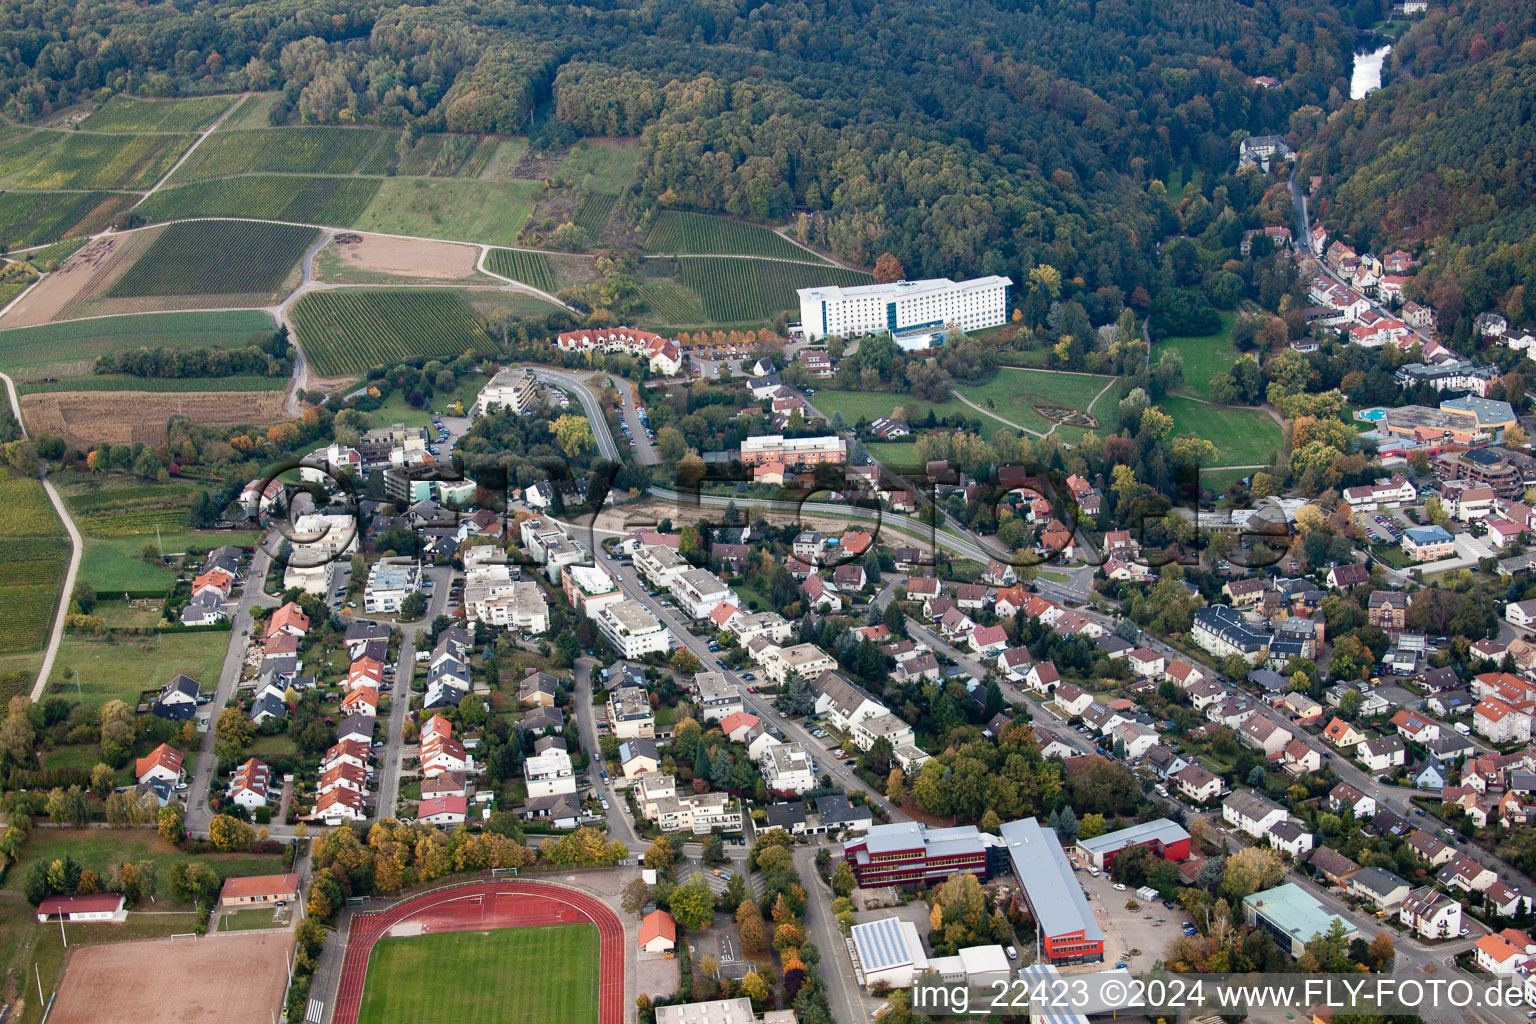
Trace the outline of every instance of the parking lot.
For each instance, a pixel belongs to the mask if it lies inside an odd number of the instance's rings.
[[[1396,544],[1401,541],[1403,531],[1411,525],[1397,513],[1392,510],[1381,510],[1374,513],[1359,513],[1356,518],[1359,525],[1363,527],[1374,542]]]
[[[1067,971],[1094,971],[1126,960],[1132,970],[1145,970],[1162,957],[1173,940],[1180,936],[1182,926],[1189,922],[1189,914],[1180,906],[1166,908],[1160,900],[1146,903],[1137,900],[1134,890],[1117,891],[1113,882],[1106,874],[1094,879],[1085,868],[1075,874],[1086,893],[1097,920],[1105,934],[1105,964],[1063,969]],[[1134,911],[1127,910],[1127,904],[1134,901],[1139,908]]]

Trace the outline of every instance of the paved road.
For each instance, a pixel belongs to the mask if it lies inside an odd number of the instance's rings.
[[[576,685],[574,700],[581,742],[591,758],[589,773],[594,789],[608,801],[607,821],[610,838],[623,842],[632,849],[642,851],[650,845],[642,841],[635,831],[621,800],[610,782],[602,782],[600,773],[603,769],[599,734],[596,725],[597,712],[592,703],[596,660],[582,655],[575,663]]]
[[[610,375],[609,380],[620,395],[622,416],[630,431],[630,436],[633,440],[632,449],[638,461],[645,465],[657,465],[660,461],[660,456],[646,432],[646,423],[641,420],[633,399],[632,385],[621,378]]]
[[[831,776],[836,784],[847,790],[862,792],[889,812],[894,820],[905,820],[907,816],[888,802],[884,796],[863,782],[850,767],[840,763],[826,753],[827,748],[812,738],[804,724],[780,717],[767,698],[747,692],[739,674],[715,664],[717,655],[709,650],[706,641],[690,633],[685,627],[688,620],[676,609],[650,596],[642,585],[636,581],[634,569],[625,569],[599,545],[594,545],[593,556],[596,564],[617,580],[625,595],[643,604],[706,666],[723,673],[729,681],[741,687],[743,702],[747,710],[756,715],[766,724],[778,726],[788,740],[800,742],[817,761],[821,774]]]
[[[197,757],[187,796],[186,828],[193,834],[204,835],[213,816],[208,804],[211,786],[217,782],[214,749],[216,741],[214,727],[220,714],[235,695],[254,627],[252,612],[256,607],[275,608],[281,602],[263,592],[267,574],[273,570],[270,552],[262,545],[258,545],[248,568],[244,591],[231,618],[230,640],[213,699],[205,708],[210,712],[209,725]],[[274,826],[269,826],[269,834],[273,834]]]
[[[411,695],[410,685],[415,666],[416,641],[430,626],[433,619],[445,610],[453,571],[447,566],[427,567],[424,575],[434,583],[428,611],[418,622],[395,624],[402,636],[391,699],[391,708],[383,741],[385,746],[381,755],[376,788],[376,818],[395,817],[400,785],[402,754],[405,746],[402,735]]]
[[[793,855],[795,867],[802,879],[807,893],[807,904],[804,921],[810,937],[821,954],[820,973],[827,985],[829,999],[834,1019],[845,1024],[857,1024],[868,1021],[871,1009],[883,1004],[883,1000],[865,999],[858,989],[842,934],[838,928],[830,910],[832,894],[817,874],[815,860],[818,846],[795,846]]]
[[[603,457],[617,461],[621,458],[619,448],[608,425],[600,403],[594,393],[583,382],[590,374],[583,375],[542,367],[532,367],[533,373],[539,380],[567,391],[576,396],[591,424],[599,452]]]

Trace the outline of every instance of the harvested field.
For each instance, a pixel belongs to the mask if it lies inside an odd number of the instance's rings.
[[[30,431],[54,434],[83,449],[95,443],[128,444],[135,442],[158,444],[166,440],[168,419],[179,413],[202,425],[269,424],[283,419],[283,391],[227,392],[62,391],[30,394],[21,397],[22,413]]]
[[[69,317],[78,305],[92,297],[106,292],[131,263],[130,255],[142,251],[149,246],[162,229],[155,229],[109,236],[96,240],[77,252],[11,310],[5,317],[4,326],[8,328],[33,326]]]
[[[323,279],[340,283],[370,283],[375,276],[417,279],[424,281],[455,281],[477,277],[478,249],[472,246],[427,240],[406,239],[366,233],[346,232],[336,236],[320,255]]]
[[[56,1024],[139,1024],[151,1020],[167,1024],[196,1024],[217,1019],[225,1024],[269,1024],[274,1010],[280,1010],[287,979],[285,956],[293,944],[290,931],[214,933],[198,939],[162,939],[77,947],[71,951],[50,1017]],[[144,984],[145,963],[155,963],[156,984]]]

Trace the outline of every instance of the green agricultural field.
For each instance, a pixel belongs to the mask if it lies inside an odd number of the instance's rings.
[[[0,655],[43,648],[59,596],[59,587],[68,561],[69,547],[63,528],[38,480],[32,478],[11,476],[8,470],[0,470],[0,621],[6,625],[0,631]]]
[[[34,829],[21,850],[16,867],[7,873],[4,888],[18,892],[33,861],[50,861],[70,855],[84,868],[106,879],[122,861],[156,861],[161,887],[160,901],[170,902],[165,888],[170,868],[179,863],[205,863],[224,877],[279,873],[282,869],[282,854],[220,853],[196,854],[184,853],[158,836],[153,829]]]
[[[554,277],[548,260],[544,253],[521,250],[494,248],[490,251],[485,265],[494,273],[552,294],[556,289]]]
[[[868,421],[892,415],[894,408],[904,408],[906,422],[924,419],[931,410],[938,418],[960,414],[969,419],[985,419],[978,413],[951,397],[942,402],[931,402],[903,394],[879,392],[819,390],[809,400],[811,404],[829,417],[835,412],[840,412],[851,428],[861,420]]]
[[[576,143],[566,155],[555,175],[559,179],[570,182],[576,187],[595,191],[618,193],[634,182],[640,151],[639,139],[626,140],[584,140]]]
[[[0,243],[9,249],[31,246],[70,236],[83,236],[104,229],[117,214],[132,205],[139,197],[129,193],[111,193],[103,191],[61,192],[31,192],[9,191],[0,195]]]
[[[270,113],[282,97],[280,92],[253,93],[245,98],[241,103],[220,125],[219,131],[232,131],[240,129],[270,127]]]
[[[657,215],[645,240],[644,248],[653,253],[764,256],[814,263],[819,257],[766,227],[706,214],[676,211],[664,211]]]
[[[120,94],[114,96],[82,122],[80,127],[86,130],[112,132],[196,132],[207,128],[237,98],[229,95],[170,99],[149,99]]]
[[[511,180],[503,181],[455,179],[391,178],[383,180],[376,195],[350,226],[362,230],[462,241],[516,246],[518,233],[526,223],[543,188],[538,182]]]
[[[65,134],[57,131],[33,130],[6,134],[0,141],[0,180],[12,179],[32,169],[49,149],[58,144],[65,138]]]
[[[319,234],[317,229],[285,224],[198,221],[175,223],[166,228],[122,276],[109,293],[112,297],[203,295],[273,295]]]
[[[193,135],[153,135],[73,133],[68,135],[17,182],[19,187],[38,189],[147,189],[161,179],[193,141]]]
[[[86,538],[79,578],[90,585],[97,594],[103,597],[121,596],[124,592],[139,594],[151,592],[168,593],[177,578],[175,570],[162,564],[152,564],[141,557],[146,544],[152,548],[155,544],[154,535],[110,539]]]
[[[1221,311],[1222,330],[1216,334],[1202,337],[1171,337],[1156,343],[1151,359],[1157,360],[1164,349],[1179,351],[1184,361],[1183,384],[1181,390],[1202,397],[1209,397],[1209,382],[1212,378],[1229,370],[1240,354],[1232,343],[1231,337],[1236,318],[1234,313]]]
[[[107,317],[0,331],[0,369],[56,366],[67,363],[93,360],[99,355],[146,346],[179,349],[207,347],[241,347],[259,336],[270,336],[276,327],[270,316],[257,310],[226,312],[189,312]]]
[[[399,162],[396,172],[400,176],[462,177],[476,177],[488,161],[495,141],[474,135],[454,134],[428,134],[421,137],[412,148]]]
[[[309,177],[290,175],[248,175],[164,188],[152,195],[135,211],[151,222],[180,219],[186,217],[246,217],[347,228],[364,211],[380,187],[377,178]]]
[[[574,218],[575,225],[584,230],[589,238],[595,241],[602,233],[617,203],[618,197],[612,193],[592,192],[585,197]]]
[[[71,255],[88,242],[87,238],[72,238],[39,248],[26,253],[24,258],[37,270],[50,270],[49,263],[61,265]]]
[[[991,381],[979,386],[961,386],[956,389],[972,402],[995,413],[1000,417],[1041,433],[1048,432],[1055,422],[1035,411],[1035,405],[1054,405],[1087,412],[1095,397],[1107,386],[1113,383],[1113,378],[1095,375],[1058,373],[1048,371],[1003,367]]]
[[[509,179],[514,177],[516,169],[527,152],[528,144],[526,138],[511,138],[492,141],[486,161],[478,176],[485,179]]]
[[[872,283],[872,277],[865,273],[823,264],[739,257],[678,258],[678,276],[681,283],[701,296],[703,312],[709,320],[720,323],[739,323],[771,319],[781,313],[799,308],[797,289],[825,285],[853,286]]]
[[[469,349],[488,353],[495,348],[472,309],[459,292],[439,289],[401,290],[348,289],[344,290],[311,292],[300,299],[291,312],[300,343],[321,377],[338,377],[414,356],[456,356]]]
[[[446,1021],[496,1020],[502,1024],[590,1024],[598,1019],[600,962],[599,936],[594,925],[576,924],[428,934],[414,937],[379,939],[371,954],[358,1020],[359,1024],[414,1024],[423,1020]],[[444,963],[453,964],[453,971],[442,971]]]
[[[669,279],[642,277],[640,281],[641,296],[654,314],[669,326],[686,326],[703,325],[708,322],[700,296],[682,285]]]
[[[269,128],[218,132],[209,137],[177,171],[174,181],[183,182],[241,174],[264,172],[308,174],[349,174],[369,155],[382,136],[392,134],[379,129],[320,126]]]
[[[1225,407],[1205,404],[1186,398],[1169,396],[1156,406],[1174,418],[1174,435],[1191,435],[1212,441],[1218,448],[1218,466],[1258,465],[1270,463],[1282,444],[1281,428],[1271,417],[1262,410]]]
[[[110,477],[104,481],[93,475],[62,486],[64,499],[77,526],[88,536],[108,538],[131,536],[153,538],[158,527],[162,534],[182,532],[186,525],[188,512],[198,493],[198,487],[188,483],[146,484],[119,483],[119,478]]]
[[[79,696],[87,705],[98,706],[115,698],[133,704],[142,689],[163,687],[178,672],[211,685],[218,677],[230,639],[226,630],[211,630],[203,632],[165,633],[116,641],[70,636],[61,645],[50,682],[54,692],[76,694],[75,671],[79,674]]]
[[[215,392],[284,391],[292,378],[285,376],[251,376],[167,378],[139,377],[127,374],[86,374],[67,376],[48,381],[17,381],[19,395],[65,391],[130,391],[160,393],[194,392],[198,393]]]

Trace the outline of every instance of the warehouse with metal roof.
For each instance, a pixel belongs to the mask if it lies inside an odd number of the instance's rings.
[[[1029,910],[1038,925],[1041,959],[1056,964],[1099,962],[1103,960],[1104,934],[1095,917],[1054,832],[1042,827],[1036,818],[1026,818],[1002,824],[1000,832]]]

